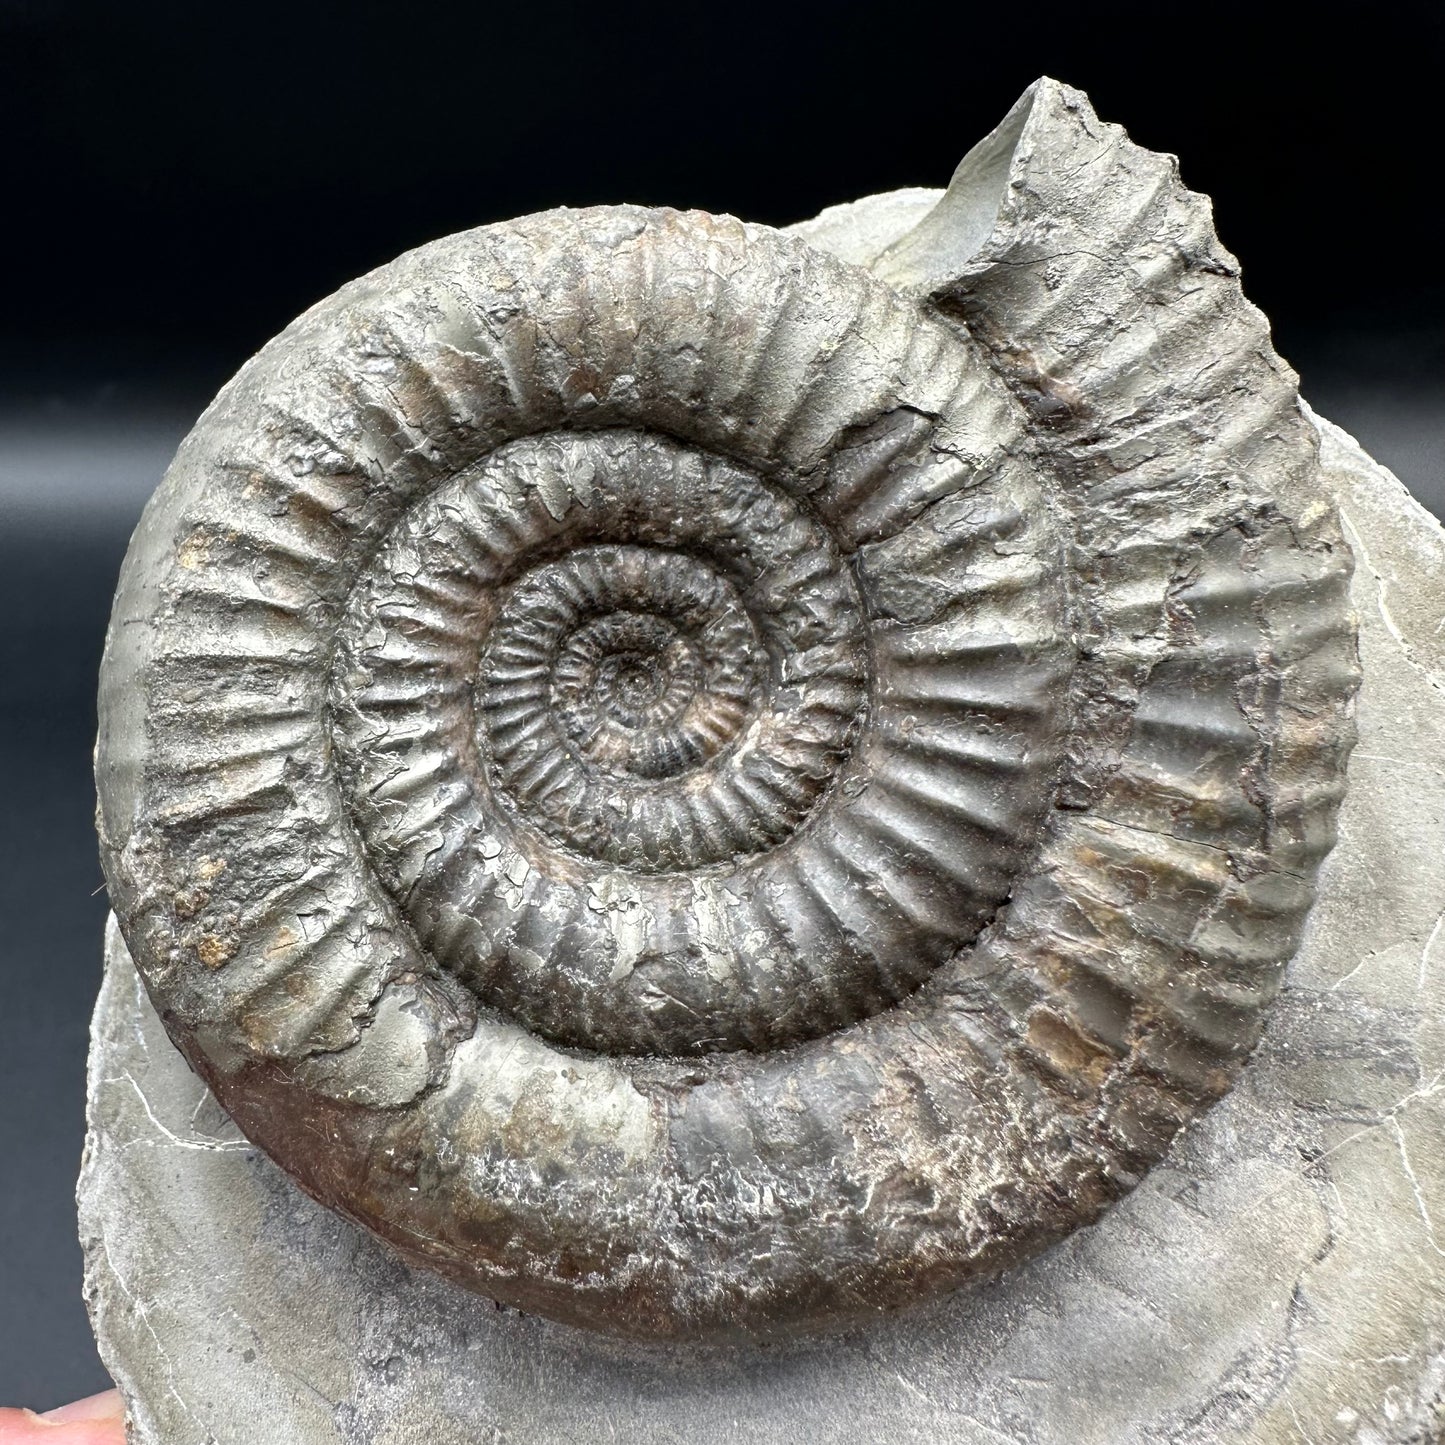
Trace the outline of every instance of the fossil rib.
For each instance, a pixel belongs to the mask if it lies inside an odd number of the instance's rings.
[[[300,318],[229,383],[186,441],[131,544],[107,647],[97,763],[106,872],[126,940],[170,1032],[244,1130],[314,1195],[465,1286],[573,1323],[646,1338],[774,1334],[853,1321],[1000,1269],[1096,1215],[1160,1156],[1178,1126],[1230,1087],[1297,941],[1342,787],[1356,674],[1345,548],[1294,388],[1195,195],[1066,87],[1041,80],[935,200],[861,204],[786,233],[710,215],[621,207],[553,212],[445,238],[356,281]]]

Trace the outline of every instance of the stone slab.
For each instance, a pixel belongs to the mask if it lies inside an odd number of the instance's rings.
[[[609,1341],[510,1311],[407,1268],[381,1243],[312,1203],[238,1133],[170,1044],[113,929],[94,1027],[89,1092],[90,1136],[79,1194],[88,1294],[102,1354],[130,1404],[132,1445],[460,1445],[624,1440],[632,1445],[863,1441],[983,1445],[1203,1445],[1208,1442],[1392,1445],[1435,1440],[1445,1428],[1445,619],[1445,531],[1341,431],[1320,422],[1325,459],[1354,547],[1365,679],[1339,846],[1326,864],[1320,898],[1259,1052],[1232,1095],[1178,1140],[1166,1163],[1098,1224],[990,1285],[913,1315],[833,1340],[745,1351],[639,1347]]]

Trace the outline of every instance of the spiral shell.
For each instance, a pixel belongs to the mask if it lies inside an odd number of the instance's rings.
[[[246,1132],[315,1196],[462,1284],[562,1320],[646,1338],[775,1334],[854,1320],[995,1271],[1093,1217],[1160,1156],[1178,1126],[1229,1088],[1297,941],[1341,792],[1355,674],[1344,548],[1294,391],[1195,196],[1064,87],[1041,81],[913,231],[857,256],[820,221],[797,236],[704,214],[616,207],[554,212],[443,239],[358,280],[301,318],[230,382],[186,441],[131,544],[104,663],[98,767],[106,876],[129,947],[173,1037]]]

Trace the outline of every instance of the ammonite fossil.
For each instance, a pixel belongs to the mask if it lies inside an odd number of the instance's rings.
[[[1158,1159],[1179,1127],[1230,1087],[1296,944],[1341,793],[1355,671],[1347,547],[1318,483],[1314,433],[1198,197],[1067,88],[1042,81],[965,161],[947,194],[856,205],[787,233],[718,216],[621,206],[551,212],[450,237],[408,254],[316,305],[239,373],[188,437],[135,534],[105,658],[98,762],[106,875],[128,945],[172,1036],[247,1134],[315,1196],[459,1283],[553,1318],[643,1338],[765,1336],[858,1320],[1001,1269],[1094,1217]]]

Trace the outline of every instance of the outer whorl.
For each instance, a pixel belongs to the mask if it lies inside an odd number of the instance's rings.
[[[1350,565],[1294,388],[1196,196],[1067,88],[1040,81],[904,236],[826,216],[791,235],[721,217],[621,207],[550,213],[445,238],[356,281],[300,318],[229,383],[184,444],[131,543],[107,648],[98,765],[106,874],[128,946],[173,1037],[243,1128],[310,1192],[428,1266],[498,1299],[581,1325],[648,1338],[776,1334],[851,1321],[998,1270],[1092,1218],[1162,1154],[1177,1128],[1230,1087],[1296,945],[1341,793],[1356,663],[1345,594]]]

